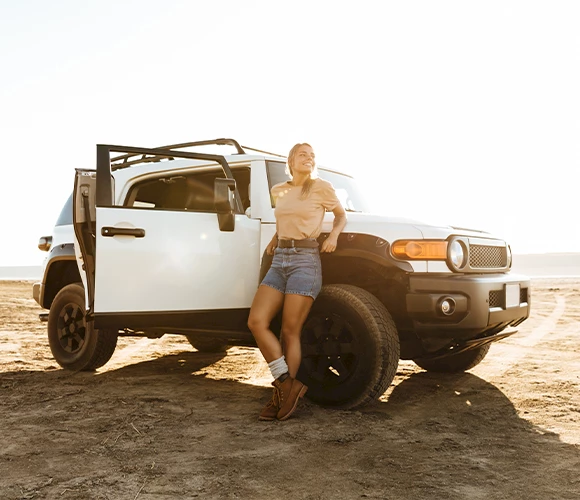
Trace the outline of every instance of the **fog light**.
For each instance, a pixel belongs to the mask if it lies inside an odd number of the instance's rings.
[[[439,304],[440,311],[445,315],[447,316],[451,315],[455,311],[456,305],[455,300],[449,297],[442,299]]]

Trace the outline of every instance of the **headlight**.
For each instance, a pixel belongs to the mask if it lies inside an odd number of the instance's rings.
[[[452,265],[457,269],[461,269],[465,264],[466,257],[466,253],[464,245],[460,241],[456,240],[451,243],[449,250],[449,258]]]

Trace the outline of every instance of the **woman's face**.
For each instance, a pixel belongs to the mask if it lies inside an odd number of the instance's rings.
[[[292,167],[292,175],[301,174],[309,174],[313,172],[315,167],[315,155],[313,150],[310,146],[302,145],[297,151],[293,159],[291,167]]]

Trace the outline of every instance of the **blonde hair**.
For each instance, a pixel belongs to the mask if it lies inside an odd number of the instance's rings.
[[[293,170],[292,166],[294,162],[295,157],[300,147],[305,146],[312,148],[311,144],[305,143],[296,143],[291,149],[288,155],[287,164],[287,172],[292,179],[293,175]],[[303,185],[301,194],[301,198],[304,198],[308,196],[311,190],[313,182],[316,177],[316,166],[315,166],[310,176]]]

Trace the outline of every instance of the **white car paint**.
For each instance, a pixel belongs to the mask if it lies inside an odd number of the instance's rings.
[[[241,215],[236,216],[234,232],[219,231],[217,214],[176,211],[143,210],[128,208],[97,208],[97,229],[94,313],[120,312],[181,311],[249,308],[258,285],[260,258],[260,222]],[[145,230],[145,237],[121,236],[105,237],[100,233],[103,226],[141,228]]]
[[[234,232],[221,232],[218,227],[216,214],[179,211],[142,210],[134,208],[97,208],[97,248],[94,309],[95,313],[154,311],[175,311],[249,307],[258,284],[260,261],[266,246],[275,232],[275,218],[270,196],[266,160],[280,161],[280,159],[254,155],[225,156],[230,168],[251,167],[250,190],[251,207],[245,215],[236,215],[236,228]],[[486,233],[443,226],[432,226],[416,220],[380,215],[350,212],[344,232],[373,235],[390,243],[403,239],[445,239],[452,234],[482,238],[493,238]],[[113,171],[116,204],[122,205],[131,187],[136,183],[151,178],[219,168],[219,164],[202,160],[179,159],[131,166]],[[100,231],[103,226],[124,227],[141,227],[146,230],[146,236],[142,238],[123,236],[103,237]],[[409,261],[414,272],[452,273],[445,262]],[[71,240],[74,235],[70,225],[57,230],[59,241]],[[323,232],[332,230],[333,214],[327,213],[323,223]],[[86,280],[82,264],[82,257],[77,249],[77,261],[86,290]],[[203,289],[195,288],[195,283],[205,283]]]

